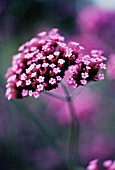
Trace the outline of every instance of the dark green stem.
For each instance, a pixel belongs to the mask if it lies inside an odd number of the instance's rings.
[[[67,100],[70,112],[72,118],[72,122],[70,127],[69,142],[68,150],[69,164],[69,170],[73,170],[78,166],[79,160],[79,149],[78,145],[79,139],[79,123],[77,117],[76,115],[75,117],[73,104],[72,102],[72,98],[69,91],[63,82],[61,84],[64,91],[67,96]]]
[[[64,96],[54,93],[47,91],[43,91],[43,93],[55,98],[59,99],[63,101],[64,101],[68,100],[66,98],[66,96]]]

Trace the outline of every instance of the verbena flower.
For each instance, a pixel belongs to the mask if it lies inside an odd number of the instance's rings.
[[[13,56],[12,65],[7,71],[6,76],[7,80],[6,91],[6,96],[8,99],[15,98],[20,98],[28,96],[34,96],[35,98],[39,97],[41,92],[44,90],[51,90],[57,87],[58,87],[59,82],[61,81],[64,76],[65,72],[68,68],[69,64],[73,64],[72,63],[71,59],[67,58],[71,55],[71,50],[64,41],[64,37],[60,36],[59,32],[58,34],[58,29],[53,29],[51,30],[52,31],[39,33],[37,37],[32,39],[21,46],[19,48],[19,53]],[[79,47],[78,50],[80,52]]]
[[[98,159],[97,159],[90,161],[88,167],[87,165],[87,170],[101,170],[101,168],[102,167],[106,170],[115,170],[115,161],[110,160],[106,160],[104,161],[102,166],[101,167],[100,166],[98,163],[99,163]]]
[[[75,42],[71,42],[67,44],[64,41],[64,37],[59,34],[57,29],[53,29],[48,32],[42,32],[37,35],[37,37],[33,38],[29,41],[19,47],[19,53],[13,56],[12,65],[7,71],[6,76],[7,80],[6,91],[6,96],[8,99],[17,98],[22,98],[28,96],[33,96],[36,98],[38,98],[43,90],[51,90],[57,88],[59,83],[64,78],[65,72],[69,68],[73,74],[71,80],[72,78],[72,84],[69,80],[69,83],[76,87],[79,85],[86,85],[87,81],[100,79],[104,79],[103,73],[97,77],[96,76],[99,70],[106,66],[102,62],[105,58],[98,52],[92,54],[92,59],[90,56],[90,59],[83,55],[84,48]]]
[[[75,61],[76,64],[73,66],[69,66],[69,71],[71,75],[68,79],[68,84],[73,86],[74,87],[78,87],[80,85],[86,85],[89,81],[93,81],[102,80],[104,79],[104,74],[98,74],[98,72],[104,69],[106,69],[106,65],[102,62],[107,59],[103,56],[103,55],[102,51],[94,50],[92,50],[91,53],[91,55],[84,55],[80,57],[78,57]]]

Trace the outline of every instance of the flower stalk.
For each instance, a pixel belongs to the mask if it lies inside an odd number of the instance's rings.
[[[69,91],[68,89],[62,81],[61,83],[62,87],[67,97],[67,100],[71,116],[72,120],[71,124],[70,125],[69,140],[68,153],[69,161],[69,165],[68,165],[70,170],[73,170],[78,166],[79,162],[79,145],[78,147],[79,141],[79,122],[77,118],[78,117],[75,117],[74,111],[74,107],[72,101],[72,96],[71,96]]]

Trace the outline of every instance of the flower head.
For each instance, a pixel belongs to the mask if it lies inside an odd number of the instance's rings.
[[[20,98],[33,95],[35,98],[38,97],[43,90],[51,90],[57,87],[58,87],[59,82],[61,81],[64,76],[66,70],[68,69],[69,65],[73,64],[73,62],[77,56],[77,52],[80,53],[80,51],[79,47],[77,43],[74,43],[73,46],[74,50],[72,51],[71,45],[68,46],[64,41],[64,37],[63,37],[58,33],[58,29],[54,29],[50,30],[52,31],[39,33],[37,37],[32,39],[21,46],[19,48],[19,53],[13,56],[12,65],[7,71],[6,76],[7,80],[6,91],[6,96],[8,99],[15,98]],[[76,56],[72,56],[73,54],[71,53],[75,53]],[[77,46],[77,50],[76,52],[76,48]]]
[[[85,85],[90,81],[103,80],[104,78],[104,74],[99,74],[98,76],[98,72],[103,69],[106,69],[106,65],[104,64],[103,63],[104,59],[105,60],[107,59],[103,56],[101,51],[93,50],[91,51],[91,55],[85,55],[81,57],[78,57],[76,61],[75,61],[77,65],[76,66],[76,67],[71,66],[69,67],[70,73],[71,73],[73,74],[69,77],[68,82],[70,86],[73,83],[71,82],[76,82],[76,86],[83,85]]]
[[[105,170],[115,170],[115,161],[110,160],[106,160],[102,163],[104,164],[102,165]],[[91,161],[90,160],[88,167],[87,165],[87,170],[101,170],[101,169],[98,163],[98,159],[96,159]]]
[[[19,53],[14,56],[12,61],[12,65],[7,71],[6,75],[7,81],[6,92],[6,96],[8,99],[25,97],[29,95],[33,95],[35,97],[39,96],[42,91],[45,90],[50,90],[57,87],[59,82],[60,82],[64,75],[65,70],[68,68],[68,62],[67,58],[65,61],[66,45],[62,48],[61,45],[62,43],[63,45],[64,37],[60,36],[57,29],[53,29],[51,30],[52,31],[39,33],[37,37],[32,39],[24,44],[20,47],[19,48]]]
[[[48,32],[43,32],[38,34],[37,37],[33,38],[29,41],[19,47],[19,53],[13,56],[12,65],[7,71],[6,76],[7,80],[6,91],[6,96],[8,99],[17,98],[22,98],[28,96],[34,96],[35,98],[39,97],[41,92],[44,90],[51,90],[57,88],[59,83],[64,78],[65,72],[69,67],[69,72],[73,75],[69,78],[67,82],[75,88],[80,85],[86,85],[88,81],[102,79],[104,78],[102,74],[99,75],[99,78],[97,75],[98,71],[106,68],[106,66],[101,62],[106,59],[102,56],[100,51],[92,51],[91,57],[83,54],[84,48],[77,43],[72,41],[67,44],[64,42],[64,38],[58,33],[58,29],[53,29]],[[70,78],[72,80],[69,83]]]

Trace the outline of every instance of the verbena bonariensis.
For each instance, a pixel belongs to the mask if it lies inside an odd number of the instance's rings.
[[[85,170],[101,170],[103,168],[105,170],[115,170],[115,161],[109,160],[105,160],[102,164],[101,166],[98,160],[99,159],[96,159],[91,161],[90,160],[88,167],[87,165],[87,169]]]
[[[99,71],[106,68],[106,65],[102,62],[107,59],[103,56],[101,51],[96,50],[92,50],[90,55],[84,55],[83,52],[84,48],[76,42],[69,42],[68,44],[64,42],[64,37],[59,34],[58,29],[54,28],[48,32],[43,32],[39,33],[36,37],[27,42],[18,48],[19,53],[13,56],[12,62],[12,66],[7,70],[6,76],[7,80],[6,91],[6,96],[9,100],[13,98],[22,98],[28,96],[33,96],[36,98],[38,98],[43,90],[51,90],[57,88],[62,79],[64,78],[65,72],[67,69],[72,74],[68,79],[68,84],[74,87],[78,87],[80,85],[86,85],[88,81],[93,81],[105,79],[103,74],[98,74]]]

